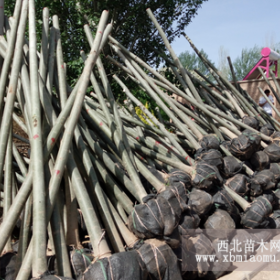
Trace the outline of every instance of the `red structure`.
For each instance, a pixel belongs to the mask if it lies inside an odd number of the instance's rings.
[[[261,52],[262,57],[258,62],[252,69],[245,77],[243,80],[249,80],[256,79],[260,78],[261,74],[259,72],[257,68],[259,67],[263,69],[265,73],[267,78],[269,77],[269,70],[271,66],[275,65],[275,69],[273,71],[276,77],[277,77],[277,62],[280,58],[280,54],[279,54],[276,52],[267,47],[265,48],[263,48]]]

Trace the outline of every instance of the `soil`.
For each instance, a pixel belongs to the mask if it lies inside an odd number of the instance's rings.
[[[263,271],[259,273],[254,277],[253,276],[252,280],[280,280],[280,271]]]

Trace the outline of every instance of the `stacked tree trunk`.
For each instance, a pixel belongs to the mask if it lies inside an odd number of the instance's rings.
[[[219,278],[229,267],[219,267],[209,263],[189,268],[185,257],[194,250],[208,255],[215,252],[217,242],[222,236],[204,235],[198,229],[279,228],[279,202],[280,158],[279,133],[280,123],[268,115],[239,86],[235,87],[221,75],[213,65],[202,56],[187,36],[186,38],[208,68],[216,82],[210,87],[207,77],[202,82],[183,68],[151,11],[147,12],[162,37],[170,56],[163,55],[180,83],[175,85],[122,45],[110,35],[113,26],[108,23],[108,11],[103,11],[94,37],[88,25],[84,28],[91,50],[89,54],[81,53],[85,66],[74,87],[68,85],[59,28],[59,18],[54,16],[50,28],[48,8],[43,9],[43,26],[40,52],[37,51],[35,8],[34,0],[17,0],[13,18],[5,20],[4,36],[0,35],[0,54],[3,59],[0,80],[0,112],[1,116],[0,139],[0,208],[2,219],[0,226],[0,277],[6,279],[58,279],[90,279],[194,279],[198,277]],[[159,110],[156,118],[131,92],[123,79],[114,74],[113,79],[127,95],[126,104],[117,104],[107,74],[110,69],[105,69],[100,54],[105,44],[109,44],[115,56],[105,57],[122,71],[122,76],[132,80],[139,88],[147,93],[170,118],[168,122],[163,120]],[[13,141],[13,119],[29,137],[16,137],[31,148],[29,158],[19,153]],[[188,104],[184,106],[169,96],[174,93],[187,100]],[[136,113],[134,107],[139,106],[147,119],[144,123]],[[25,122],[18,120],[15,113],[20,110]],[[89,97],[86,93],[90,84],[94,90]],[[29,36],[25,39],[25,31],[28,27]]]

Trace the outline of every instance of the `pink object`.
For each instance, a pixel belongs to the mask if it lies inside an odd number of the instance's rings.
[[[274,65],[275,66],[275,70],[273,70],[273,72],[277,78],[278,74],[278,71],[277,62],[280,58],[280,54],[279,54],[276,52],[267,47],[266,47],[262,49],[261,52],[262,57],[247,75],[245,76],[243,80],[248,80],[257,79],[261,77],[261,75],[258,70],[257,68],[259,67],[263,69],[265,73],[267,78],[269,77],[269,68]]]
[[[262,56],[265,57],[269,56],[269,55],[271,52],[270,48],[266,47],[267,48],[263,48],[261,51]]]

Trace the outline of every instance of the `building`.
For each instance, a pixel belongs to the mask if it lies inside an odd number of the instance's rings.
[[[244,78],[243,80],[238,82],[243,90],[247,91],[250,96],[258,103],[259,99],[262,95],[259,89],[259,87],[264,90],[268,89],[271,91],[267,83],[262,77],[258,69],[259,66],[263,71],[274,90],[277,92],[277,87],[273,80],[270,76],[269,69],[274,66],[274,70],[273,71],[276,77],[276,81],[278,82],[278,85],[280,85],[280,79],[278,78],[278,74],[277,63],[280,58],[280,54],[274,51],[269,48],[263,48],[261,52],[262,58],[258,62]],[[274,104],[276,105],[276,109],[280,110],[280,105],[274,96]],[[280,119],[277,115],[273,111],[273,115],[276,119]],[[271,92],[272,96],[274,94]],[[279,94],[280,96],[280,91]]]

